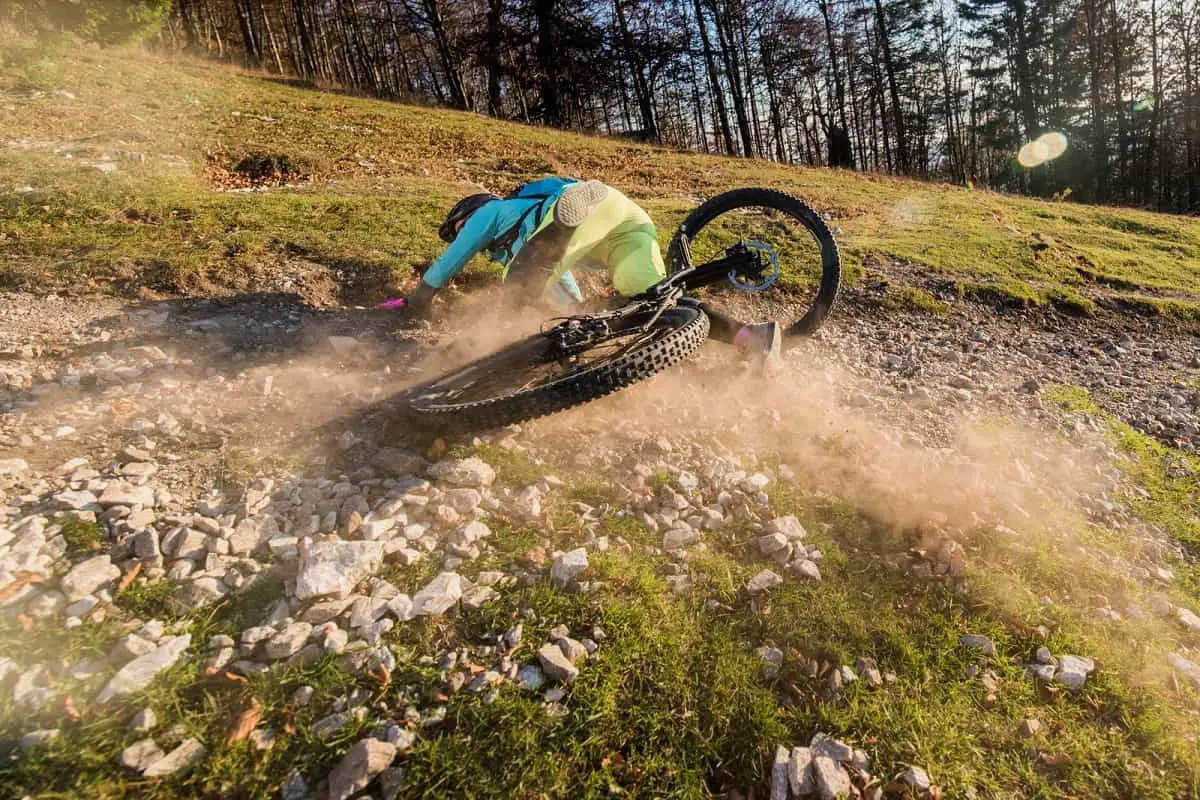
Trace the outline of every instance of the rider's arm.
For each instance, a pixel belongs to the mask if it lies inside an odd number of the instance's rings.
[[[493,202],[481,208],[470,216],[454,240],[423,275],[422,282],[436,290],[443,287],[466,266],[470,259],[482,250],[497,234],[498,209],[494,209],[499,203]]]
[[[561,275],[556,281],[552,280],[552,284],[546,287],[545,296],[552,304],[564,308],[569,308],[572,304],[582,302],[583,298],[581,291],[572,273],[568,270]]]

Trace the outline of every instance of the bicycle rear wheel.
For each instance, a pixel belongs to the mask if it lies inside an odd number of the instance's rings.
[[[687,266],[686,253],[690,253],[690,264],[697,265],[722,257],[730,246],[741,243],[764,251],[780,265],[777,279],[751,291],[725,282],[701,290],[701,298],[714,308],[743,320],[774,319],[783,323],[787,336],[809,335],[821,326],[836,303],[841,277],[840,259],[835,241],[827,225],[813,209],[794,196],[764,188],[742,188],[713,197],[691,212],[673,237],[667,253],[668,270],[673,274]]]
[[[697,307],[677,306],[666,309],[646,330],[642,330],[651,319],[648,313],[613,319],[608,333],[587,347],[565,356],[553,346],[546,334],[533,335],[408,392],[408,407],[412,412],[438,426],[470,430],[498,427],[554,413],[598,398],[642,380],[681,361],[696,351],[708,336],[709,320]]]

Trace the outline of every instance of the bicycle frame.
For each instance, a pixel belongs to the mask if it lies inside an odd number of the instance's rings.
[[[684,268],[631,299],[657,300],[671,293],[677,288],[687,292],[717,283],[728,278],[731,273],[739,273],[758,278],[768,265],[759,251],[752,249],[741,243],[728,248],[724,257],[696,266],[691,265],[691,252],[686,239],[682,239]]]
[[[667,308],[673,305],[689,291],[717,283],[739,273],[757,279],[768,266],[760,252],[747,247],[741,243],[728,248],[724,257],[696,266],[690,265],[691,255],[685,239],[684,244],[684,268],[630,299],[620,307],[604,313],[576,316],[565,319],[545,334],[559,356],[568,356],[573,352],[590,348],[596,339],[608,334],[608,320],[621,318],[641,313],[653,312],[642,326],[642,330],[649,330]]]

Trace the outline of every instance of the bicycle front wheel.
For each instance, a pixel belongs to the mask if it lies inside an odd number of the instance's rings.
[[[821,326],[835,305],[841,278],[840,258],[835,240],[827,225],[813,209],[796,197],[766,188],[741,188],[713,197],[691,212],[674,235],[667,253],[668,268],[672,274],[687,266],[686,253],[690,252],[691,264],[697,265],[721,258],[731,246],[742,244],[766,252],[778,265],[778,274],[772,283],[720,283],[701,291],[705,303],[748,322],[756,317],[781,321],[788,336],[809,335]]]

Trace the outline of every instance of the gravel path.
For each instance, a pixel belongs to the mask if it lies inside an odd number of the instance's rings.
[[[500,486],[493,466],[475,458],[439,461],[395,418],[387,400],[405,383],[445,362],[446,331],[419,330],[400,337],[358,311],[316,311],[273,294],[227,302],[183,300],[128,306],[111,299],[70,300],[7,294],[0,304],[0,605],[5,613],[72,627],[107,615],[114,595],[132,580],[167,579],[186,608],[198,608],[238,593],[270,572],[285,588],[256,626],[200,644],[151,620],[121,639],[94,702],[136,693],[199,644],[206,669],[248,673],[340,653],[351,669],[391,670],[395,660],[380,638],[408,620],[491,603],[510,583],[546,573],[557,586],[588,592],[588,554],[623,544],[598,535],[595,523],[605,514],[631,515],[662,538],[661,551],[687,553],[730,517],[750,523],[764,568],[745,588],[752,596],[786,580],[821,581],[821,554],[794,517],[773,518],[766,493],[782,481],[842,498],[911,533],[905,548],[874,554],[921,580],[955,579],[973,553],[970,530],[1009,531],[1033,516],[1044,522],[1067,512],[1124,532],[1136,545],[1120,555],[1081,545],[1082,556],[1146,587],[1145,595],[1099,609],[1114,615],[1147,614],[1195,635],[1200,619],[1153,589],[1172,581],[1168,564],[1182,552],[1162,531],[1142,523],[1121,502],[1115,448],[1086,417],[1066,422],[1038,393],[1058,384],[1083,386],[1104,410],[1184,451],[1200,447],[1200,355],[1190,334],[1132,319],[1121,324],[1032,314],[999,316],[971,305],[944,317],[880,313],[856,296],[819,336],[791,349],[784,374],[769,383],[750,377],[716,344],[697,362],[596,405],[485,437],[497,447],[590,473],[616,487],[620,507],[574,506],[590,534],[571,551],[531,553],[524,568],[479,572],[470,566],[492,548],[491,514],[536,520],[563,483],[549,474],[523,487]],[[434,652],[450,689],[478,692],[486,703],[505,680],[542,693],[548,713],[560,713],[562,691],[603,647],[602,630],[560,631],[525,665],[507,657],[522,634],[518,624],[467,673]],[[818,737],[805,747],[779,751],[774,797],[805,787],[871,787],[866,754]],[[330,796],[348,797],[374,781],[399,783],[392,761],[413,743],[410,730],[394,726],[356,744],[328,777]],[[0,678],[18,703],[39,707],[55,698],[55,671],[81,666],[25,663],[0,657]],[[202,744],[187,739],[168,751],[151,738],[133,745],[121,759],[146,776],[170,774],[205,758]],[[377,576],[384,565],[436,564],[436,578],[409,594]],[[1088,678],[1090,659],[1030,664],[1031,674],[1076,689]],[[83,556],[69,549],[67,526],[96,522],[102,547]],[[350,700],[314,726],[314,736],[331,736],[367,708]],[[1171,653],[1174,670],[1197,681],[1196,654]],[[667,581],[678,592],[692,584],[685,557]],[[848,664],[830,674],[833,685],[856,675]],[[783,655],[767,647],[760,654],[768,671]],[[884,681],[873,664],[863,662],[857,672]],[[918,788],[923,772],[904,779]]]

